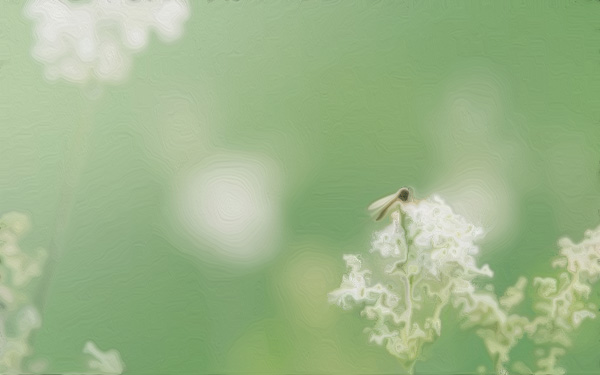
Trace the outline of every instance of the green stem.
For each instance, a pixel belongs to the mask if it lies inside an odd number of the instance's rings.
[[[91,132],[93,128],[93,116],[94,104],[93,99],[86,98],[83,109],[81,112],[81,120],[76,128],[68,145],[69,149],[67,151],[64,164],[64,176],[60,192],[54,231],[50,243],[49,255],[47,264],[41,277],[37,300],[41,310],[45,307],[46,300],[49,291],[49,287],[61,256],[63,254],[67,241],[67,232],[76,198],[77,190],[85,163],[89,145]]]

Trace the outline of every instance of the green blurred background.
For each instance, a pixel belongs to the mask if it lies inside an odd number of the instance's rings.
[[[398,373],[402,368],[384,349],[368,342],[358,310],[347,312],[327,304],[327,293],[338,286],[345,269],[341,254],[367,252],[372,231],[383,226],[372,221],[365,208],[374,200],[410,184],[421,197],[436,193],[491,233],[482,242],[480,260],[495,270],[494,286],[500,294],[520,276],[553,276],[550,263],[562,235],[579,242],[585,230],[600,223],[600,4],[596,1],[510,2],[348,1],[193,1],[183,37],[169,45],[153,37],[148,48],[134,56],[129,79],[117,85],[100,83],[101,96],[91,100],[83,87],[64,81],[46,82],[42,66],[29,55],[34,42],[32,22],[23,16],[22,1],[0,2],[0,181],[0,212],[18,210],[31,216],[33,226],[22,247],[48,247],[54,261],[38,287],[44,326],[33,337],[35,355],[50,360],[48,372],[79,371],[83,368],[81,349],[89,338],[103,348],[119,349],[128,373]],[[173,213],[180,176],[215,155],[250,155],[277,165],[266,172],[279,186],[269,198],[278,205],[266,255],[256,261],[219,258],[219,245],[200,245],[184,233]],[[450,310],[440,338],[425,349],[425,361],[417,363],[417,373],[473,372],[480,365],[492,368],[485,349],[473,332],[460,332]],[[560,363],[571,372],[600,372],[600,321],[585,321],[572,348]],[[69,212],[60,249],[52,249],[60,213]],[[597,290],[591,300],[600,300]]]

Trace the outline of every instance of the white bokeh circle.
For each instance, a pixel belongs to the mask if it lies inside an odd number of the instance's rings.
[[[174,199],[170,208],[175,214],[176,223],[192,243],[184,248],[195,257],[204,260],[214,260],[250,266],[261,263],[271,258],[276,250],[280,234],[280,194],[277,165],[270,159],[263,156],[240,154],[220,154],[212,155],[199,164],[183,172],[177,181],[174,190]]]

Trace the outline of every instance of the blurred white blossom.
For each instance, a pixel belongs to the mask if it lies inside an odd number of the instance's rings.
[[[84,83],[93,78],[102,81],[116,82],[125,78],[131,65],[131,55],[142,50],[148,43],[150,30],[154,30],[162,41],[171,42],[179,38],[183,32],[183,25],[189,17],[190,10],[187,0],[92,0],[88,2],[77,3],[65,0],[32,0],[25,6],[25,15],[36,22],[35,35],[37,42],[32,51],[32,56],[46,66],[45,73],[47,79],[54,80],[61,78],[74,82]]]
[[[208,156],[203,162],[185,171],[176,183],[175,189],[176,195],[171,207],[175,216],[175,226],[183,228],[185,236],[191,238],[192,246],[182,246],[183,251],[191,251],[193,256],[207,261],[207,257],[243,266],[254,266],[271,258],[277,249],[280,232],[280,219],[281,195],[278,166],[275,161],[265,156],[250,154],[233,154],[225,153]]]
[[[0,358],[0,373],[13,373],[28,372],[22,361],[33,352],[28,342],[32,331],[41,326],[41,317],[31,300],[31,281],[41,275],[42,267],[47,255],[44,250],[38,249],[32,254],[22,251],[19,245],[20,238],[29,231],[30,223],[26,215],[16,212],[9,212],[0,217]]]
[[[16,212],[10,212],[0,216],[0,374],[42,373],[46,370],[47,362],[40,358],[26,363],[25,359],[29,359],[34,352],[29,342],[32,331],[41,327],[41,317],[39,312],[32,302],[32,281],[41,275],[47,255],[46,251],[40,248],[36,249],[33,253],[22,251],[19,245],[19,240],[28,232],[30,225],[29,218],[24,214]],[[88,362],[89,369],[108,374],[121,374],[124,367],[119,354],[115,349],[102,353],[92,341],[86,343],[83,351],[94,358]]]
[[[124,370],[124,365],[118,351],[112,349],[105,352],[101,351],[93,341],[87,341],[84,347],[83,352],[93,357],[88,363],[89,368],[104,374],[121,374]]]

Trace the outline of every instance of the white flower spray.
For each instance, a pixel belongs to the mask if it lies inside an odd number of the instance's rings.
[[[30,224],[27,216],[14,212],[3,214],[0,220],[0,308],[2,312],[0,322],[0,373],[20,373],[28,371],[24,368],[23,360],[32,353],[28,341],[31,332],[41,326],[40,314],[33,304],[30,298],[31,281],[41,275],[43,264],[46,258],[46,252],[38,248],[33,255],[22,251],[18,243],[20,239],[29,229]]]
[[[132,55],[143,50],[149,43],[150,30],[154,30],[162,41],[169,42],[177,40],[183,33],[183,26],[190,14],[190,8],[187,0],[121,0],[117,1],[105,0],[96,0],[80,3],[64,0],[30,0],[24,10],[27,17],[35,21],[35,35],[37,43],[32,51],[32,56],[45,65],[45,75],[48,80],[55,80],[62,78],[73,82],[84,83],[93,79],[117,83],[126,78],[131,66]]]
[[[492,292],[477,287],[473,280],[479,277],[490,278],[494,275],[488,265],[477,267],[475,256],[479,250],[475,242],[483,237],[484,231],[456,214],[437,195],[425,200],[398,199],[384,209],[391,211],[392,223],[381,231],[374,233],[370,253],[366,256],[344,255],[349,272],[343,278],[340,288],[329,294],[330,301],[346,309],[356,306],[363,306],[361,314],[375,324],[366,329],[372,342],[385,346],[389,353],[397,357],[408,372],[412,373],[425,343],[433,341],[442,334],[441,312],[448,306],[457,308],[464,320],[462,328],[474,328],[477,335],[482,338],[499,374],[506,374],[511,350],[526,333],[538,347],[539,360],[531,366],[518,362],[513,364],[514,371],[544,374],[562,374],[565,370],[557,366],[557,360],[571,344],[569,335],[586,318],[594,318],[594,305],[586,303],[593,283],[600,277],[600,227],[594,231],[587,231],[583,242],[575,245],[568,239],[560,239],[561,253],[553,264],[563,271],[558,279],[535,277],[533,285],[538,287],[533,309],[538,315],[532,319],[511,312],[514,307],[523,301],[527,279],[522,277],[499,298]]]
[[[32,252],[24,252],[19,245],[19,240],[29,231],[30,221],[26,215],[16,212],[5,213],[0,218],[0,374],[9,374],[38,373],[45,370],[44,361],[26,364],[26,360],[34,353],[29,342],[33,331],[41,327],[41,317],[31,298],[33,287],[33,281],[42,274],[47,256],[47,252],[43,249],[39,248]],[[118,352],[114,350],[103,352],[99,350],[93,342],[89,341],[85,344],[83,352],[94,358],[88,362],[89,370],[94,370],[109,374],[119,374],[123,372],[124,366]]]

